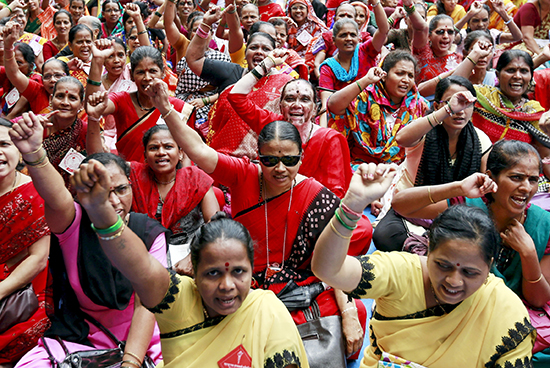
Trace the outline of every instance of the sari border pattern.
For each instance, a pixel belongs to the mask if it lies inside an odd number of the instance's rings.
[[[162,314],[164,310],[169,310],[172,303],[176,301],[174,295],[180,292],[179,288],[177,285],[181,282],[176,275],[176,272],[172,270],[167,270],[170,275],[170,281],[168,289],[164,297],[160,303],[156,306],[152,308],[146,308],[151,312],[155,314]]]
[[[370,256],[365,255],[363,256],[356,257],[361,264],[362,270],[362,274],[361,279],[356,289],[348,293],[348,298],[351,302],[351,299],[359,299],[366,294],[368,290],[372,288],[371,281],[374,281],[376,277],[372,271],[375,267],[374,264],[370,263]]]
[[[281,353],[277,352],[273,356],[266,358],[264,365],[265,368],[283,368],[289,365],[295,364],[299,367],[302,367],[300,360],[298,356],[295,352],[284,349]]]
[[[165,339],[172,338],[180,336],[206,328],[210,327],[215,326],[221,322],[226,316],[218,316],[211,318],[207,319],[204,321],[189,327],[175,331],[167,333],[161,333],[160,336],[161,339]]]
[[[515,329],[508,329],[508,336],[502,336],[502,344],[495,347],[496,352],[491,358],[489,362],[486,363],[484,367],[488,368],[493,367],[502,367],[500,364],[496,366],[496,363],[500,357],[518,347],[522,343],[525,338],[529,336],[534,329],[528,318],[524,318],[523,322],[515,322]],[[527,356],[524,361],[517,359],[513,366],[511,362],[506,362],[504,366],[506,368],[512,368],[533,367],[530,360]]]

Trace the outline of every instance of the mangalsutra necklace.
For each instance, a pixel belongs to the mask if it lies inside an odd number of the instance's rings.
[[[141,105],[139,97],[139,92],[136,93],[136,98],[139,108],[143,111],[150,111],[154,109],[155,108],[154,106],[150,108],[145,108]]]
[[[436,302],[438,307],[446,314],[447,313],[441,304],[438,298],[435,293],[435,291],[432,283],[430,279],[430,288],[433,296]]]
[[[162,182],[160,181],[155,177],[154,176],[154,180],[157,184],[166,185],[173,183],[176,179],[176,177],[175,177],[172,179],[166,182]]]
[[[288,215],[290,212],[293,194],[293,189],[295,185],[295,178],[292,183],[290,191],[290,195],[289,204],[287,212],[287,218],[285,221],[285,226],[283,242],[282,255],[282,262],[280,266],[275,262],[272,266],[269,259],[269,252],[270,254],[269,245],[268,216],[267,201],[267,191],[265,187],[265,183],[263,179],[263,173],[261,173],[261,178],[260,195],[262,195],[262,188],[264,188],[264,206],[266,229],[266,236],[267,260],[266,279],[272,275],[280,271],[284,268],[285,258],[286,243],[286,239],[288,223]]]

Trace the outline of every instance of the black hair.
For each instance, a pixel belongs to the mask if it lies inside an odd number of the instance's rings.
[[[524,60],[528,66],[530,70],[532,80],[533,76],[534,70],[534,65],[532,57],[525,51],[521,50],[514,49],[510,50],[507,50],[502,53],[498,60],[496,67],[495,66],[496,71],[500,73],[507,65],[515,59],[519,58]]]
[[[485,263],[490,267],[496,255],[497,250],[500,243],[500,236],[491,218],[480,208],[463,205],[456,205],[449,208],[435,218],[429,230],[429,252],[433,252],[442,244],[451,240],[467,240],[479,247]]]
[[[429,31],[430,33],[434,31],[437,27],[440,21],[445,20],[450,20],[453,25],[454,25],[454,19],[449,16],[445,14],[438,14],[432,18],[429,24]]]
[[[344,19],[340,19],[334,23],[332,33],[334,38],[336,38],[339,32],[340,32],[344,25],[349,24],[353,25],[359,36],[359,28],[358,24],[354,20],[347,18],[342,18]]]
[[[385,58],[382,64],[381,68],[387,73],[400,61],[408,61],[413,63],[414,69],[416,72],[417,65],[417,61],[415,57],[409,52],[404,50],[396,50],[389,53]]]
[[[164,70],[164,63],[161,52],[154,47],[150,46],[141,46],[135,49],[130,58],[132,74],[135,70],[140,62],[146,58],[150,58],[160,69],[162,73]]]
[[[487,160],[487,170],[490,171],[493,177],[497,177],[504,170],[513,167],[521,160],[527,156],[533,155],[536,156],[539,162],[539,173],[542,173],[542,162],[539,153],[532,145],[525,142],[514,140],[501,140],[494,144]]]
[[[13,125],[14,124],[10,121],[4,118],[0,117],[0,126],[5,126],[3,127],[11,128]]]
[[[465,37],[464,42],[464,54],[468,53],[471,49],[471,48],[479,39],[484,38],[488,40],[489,40],[494,47],[494,40],[489,31],[486,31],[479,30],[475,31],[472,31]]]
[[[202,20],[204,17],[204,13],[200,12],[193,12],[188,16],[187,23],[187,29],[188,27],[189,31],[192,31],[193,25],[196,21]]]
[[[465,88],[475,97],[477,96],[475,89],[472,83],[468,79],[461,76],[457,76],[451,75],[451,76],[441,79],[438,83],[436,87],[434,97],[434,101],[440,101],[447,90],[452,85],[457,85],[461,86]]]
[[[122,7],[119,1],[117,0],[104,0],[103,4],[102,5],[102,13],[105,12],[106,6],[107,5],[111,3],[113,3],[117,5],[122,12]]]
[[[14,50],[16,51],[20,51],[25,61],[25,62],[29,64],[30,71],[31,73],[35,66],[35,55],[33,50],[28,44],[21,42],[16,42],[14,45]]]
[[[162,131],[166,131],[170,132],[169,128],[164,124],[158,124],[148,129],[144,134],[142,138],[143,147],[145,147],[146,148],[152,136],[156,133],[162,130]]]
[[[271,23],[263,21],[257,21],[250,27],[249,32],[249,36],[260,31],[260,28],[263,26],[273,27],[273,29],[275,29],[273,25]]]
[[[70,29],[68,39],[69,37],[69,43],[73,42],[76,36],[76,34],[80,31],[87,31],[91,34],[92,40],[94,40],[94,35],[92,30],[86,25],[82,24],[79,24],[74,26]],[[112,0],[106,0],[109,1],[114,1]]]
[[[270,35],[266,33],[262,32],[257,32],[255,33],[250,35],[247,42],[247,49],[250,42],[251,44],[253,40],[258,37],[263,37],[267,39],[270,43],[274,50],[276,46],[276,42],[274,38]]]
[[[4,27],[10,20],[10,19],[9,15],[8,17],[5,17],[0,20],[0,26]]]
[[[101,152],[99,153],[95,153],[87,156],[82,162],[82,164],[86,163],[93,159],[101,163],[105,166],[112,164],[116,164],[129,180],[131,170],[130,166],[124,159],[119,156],[109,152]]]
[[[53,20],[53,22],[54,26],[57,18],[60,14],[64,14],[68,16],[72,28],[73,24],[74,25],[71,13],[68,11],[64,9],[61,9],[54,13]],[[78,1],[82,1],[84,0],[80,0]],[[73,0],[70,2],[75,1]]]
[[[69,6],[73,4],[72,3],[75,1],[79,1],[82,2],[84,8],[86,5],[86,1],[84,0],[70,0],[69,2]]]
[[[106,39],[112,40],[117,44],[123,47],[126,54],[127,51],[127,49],[126,45],[120,37],[113,37],[111,36]],[[130,33],[131,35],[131,32]]]
[[[274,26],[277,26],[284,25],[285,27],[286,32],[288,33],[288,24],[283,20],[279,18],[272,18],[270,19],[269,19],[268,23],[270,23]]]
[[[302,152],[302,141],[299,133],[296,127],[288,122],[279,120],[268,123],[261,131],[258,137],[258,150],[261,150],[262,146],[274,140],[278,140],[283,141],[288,140],[293,142],[297,145],[300,155]]]
[[[482,6],[483,9],[487,11],[488,16],[489,18],[491,14],[491,10],[489,6],[485,3],[483,3]],[[466,28],[466,33],[468,33],[472,32],[471,28],[470,27],[470,23],[473,17],[469,19],[467,23],[468,25],[467,30]],[[478,12],[476,15],[477,15],[480,13]]]
[[[201,226],[196,232],[190,245],[191,259],[194,271],[196,272],[201,259],[201,252],[208,244],[212,244],[219,240],[223,241],[233,239],[241,243],[245,247],[252,270],[254,261],[254,246],[253,241],[248,231],[245,226],[238,222],[227,218],[224,212],[217,212],[211,219],[211,221]]]
[[[388,34],[387,39],[385,45],[393,44],[395,50],[403,50],[409,52],[411,51],[409,40],[409,37],[407,29],[391,29]]]
[[[190,20],[198,16],[203,17],[204,17],[204,13],[200,11],[192,11],[188,16],[187,21],[187,25],[189,25]]]
[[[64,72],[67,76],[70,75],[70,70],[68,66],[64,61],[54,58],[50,58],[43,63],[42,67],[42,71],[44,72],[45,66],[50,63],[55,62],[60,64]]]
[[[281,95],[280,99],[282,100],[285,95],[287,86],[291,84],[296,82],[301,81],[305,82],[309,86],[313,93],[313,101],[316,107],[317,112],[320,108],[320,102],[316,87],[308,80],[303,79],[299,78],[301,79],[293,79],[289,81],[284,85],[282,90],[281,91]]]
[[[81,82],[77,79],[73,77],[69,76],[65,76],[61,78],[55,83],[53,90],[52,95],[54,95],[56,91],[58,85],[62,83],[71,83],[75,85],[79,88],[79,96],[82,103],[84,100],[84,88]]]
[[[439,14],[443,14],[446,15],[446,10],[442,0],[437,0],[435,4],[436,6],[438,16]]]

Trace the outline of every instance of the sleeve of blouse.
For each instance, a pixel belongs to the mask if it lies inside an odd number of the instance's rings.
[[[20,94],[28,100],[30,100],[39,94],[39,91],[41,87],[40,83],[37,82],[32,79],[29,79],[29,83],[26,89]]]
[[[231,187],[238,185],[240,181],[250,173],[250,161],[246,158],[238,158],[223,154],[224,153],[218,153],[218,163],[214,171],[210,175],[214,180],[226,186]]]
[[[514,18],[514,20],[519,27],[526,26],[530,26],[537,27],[541,23],[539,14],[535,6],[531,3],[526,3],[520,8],[518,12]]]
[[[157,237],[148,252],[156,259],[166,268],[167,266],[167,252],[166,237],[165,233],[160,233]]]
[[[325,64],[320,67],[319,86],[325,88],[333,90],[335,89],[335,81],[334,74],[328,65]]]
[[[249,99],[248,99],[246,94],[234,93],[229,93],[227,98],[233,108],[239,116],[252,130],[258,134],[269,121],[281,120],[282,117],[258,106]]]
[[[348,293],[350,297],[358,299],[368,298],[375,299],[380,298],[395,299],[399,299],[406,294],[407,290],[414,286],[415,275],[419,272],[421,277],[421,266],[419,257],[415,255],[401,252],[381,252],[377,251],[372,254],[357,257],[361,264],[363,270],[361,279],[356,289]]]
[[[240,79],[243,68],[236,64],[228,63],[223,61],[206,58],[205,57],[202,72],[200,77],[213,86],[218,87],[226,87],[237,82]]]

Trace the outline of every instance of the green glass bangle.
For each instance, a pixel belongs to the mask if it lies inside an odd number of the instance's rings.
[[[363,89],[358,81],[356,81],[356,83],[360,91],[360,94],[363,90]]]
[[[338,211],[335,211],[335,215],[337,219],[340,223],[342,226],[351,231],[353,231],[356,227],[357,226],[352,226],[354,227],[348,225],[343,221],[338,213]]]
[[[88,83],[94,86],[98,86],[98,87],[102,85],[102,83],[101,82],[92,80],[88,78],[87,80],[87,84]]]
[[[91,227],[97,234],[104,235],[113,233],[117,231],[122,227],[123,223],[123,221],[119,214],[116,222],[111,226],[105,229],[97,229],[92,222]]]
[[[161,16],[162,18],[162,14],[160,12],[156,11],[153,13],[160,18]]]
[[[415,12],[415,6],[414,4],[410,7],[403,6],[405,11],[406,11],[408,15],[409,13],[409,15]]]

